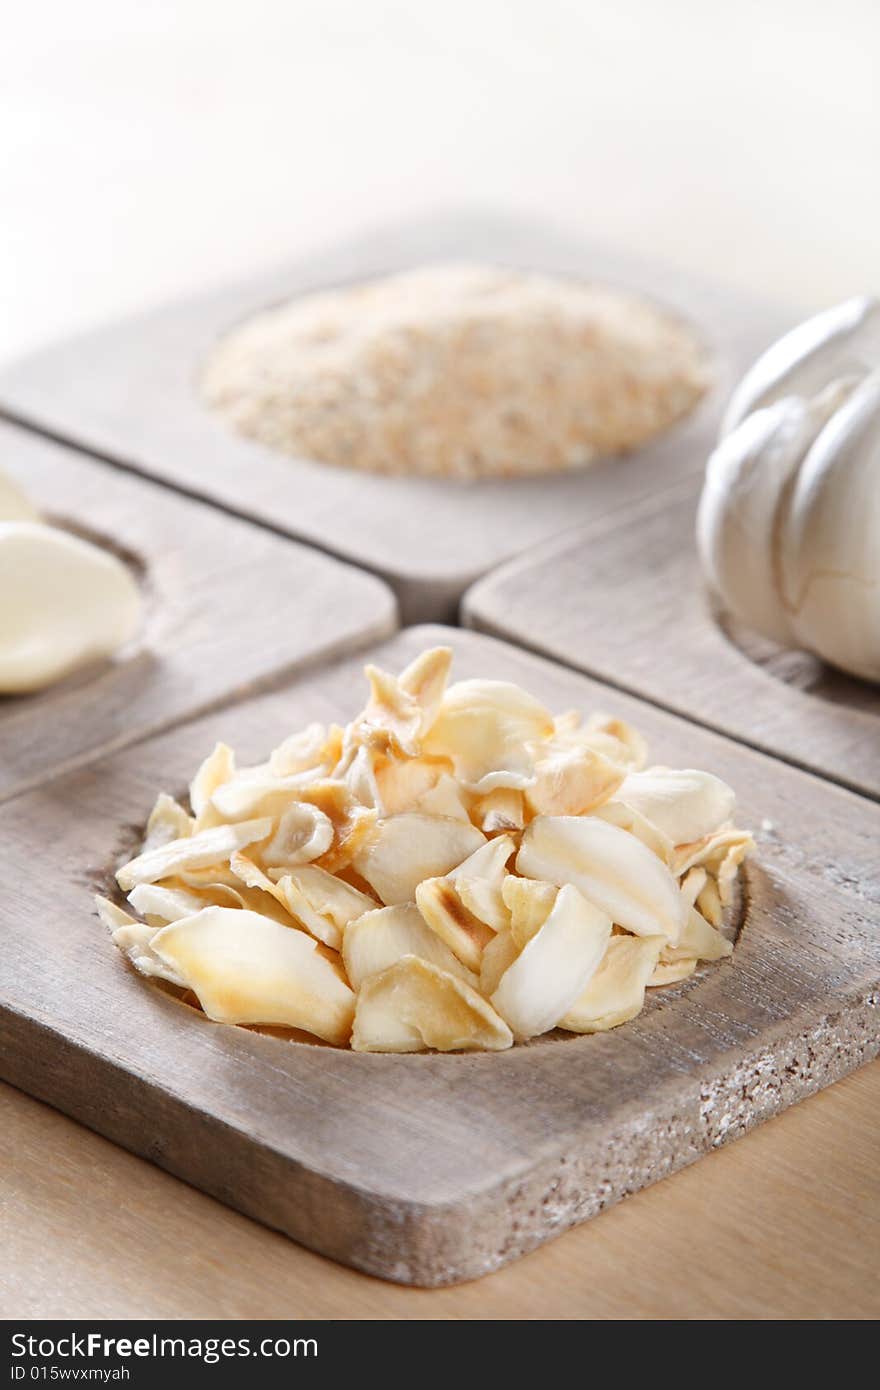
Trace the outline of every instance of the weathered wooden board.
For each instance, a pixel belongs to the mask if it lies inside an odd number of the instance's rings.
[[[483,674],[522,681],[555,708],[611,708],[641,727],[664,762],[710,767],[741,791],[740,819],[758,829],[759,854],[747,874],[747,916],[734,959],[659,995],[640,1018],[611,1033],[566,1041],[546,1040],[505,1053],[461,1056],[370,1056],[314,1047],[215,1024],[136,977],[112,949],[91,911],[91,894],[145,817],[158,787],[178,790],[218,735],[255,760],[291,728],[308,720],[348,719],[361,702],[362,682],[355,659],[298,676],[289,686],[79,770],[0,811],[0,1072],[5,1078],[250,1215],[345,1263],[399,1282],[440,1285],[485,1273],[739,1134],[879,1053],[880,806],[531,655],[477,634],[430,628],[402,633],[373,655],[392,670],[437,639],[454,644],[459,676]]]
[[[394,630],[395,598],[381,582],[342,563],[17,428],[0,424],[0,469],[18,481],[47,519],[109,547],[127,559],[141,576],[145,615],[141,630],[116,659],[98,663],[37,695],[0,697],[0,800],[101,752],[117,748],[276,681],[305,664],[342,653]]]
[[[581,528],[506,565],[474,586],[463,601],[463,619],[468,625],[512,640],[876,799],[880,799],[880,689],[832,670],[807,654],[785,652],[747,632],[716,611],[702,578],[694,537],[698,485],[688,482],[661,499],[648,500],[639,508]]]
[[[700,284],[688,275],[576,242],[529,224],[472,216],[444,217],[383,232],[244,284],[126,322],[48,349],[0,373],[0,406],[14,417],[335,553],[385,577],[397,591],[405,621],[452,617],[463,589],[500,562],[582,520],[607,513],[647,493],[660,491],[702,467],[729,391],[748,363],[798,316],[746,300],[741,292]],[[688,420],[660,441],[625,460],[613,460],[574,476],[477,484],[371,476],[284,456],[236,436],[204,408],[196,392],[200,367],[215,340],[234,323],[268,305],[310,290],[435,259],[478,258],[614,282],[641,290],[685,314],[703,334],[716,364],[716,387]]]

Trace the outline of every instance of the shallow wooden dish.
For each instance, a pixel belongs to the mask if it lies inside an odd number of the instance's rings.
[[[722,287],[704,285],[689,275],[578,242],[520,221],[461,213],[391,228],[263,276],[51,347],[0,372],[0,406],[11,415],[142,473],[151,475],[346,558],[386,578],[397,593],[405,621],[452,618],[464,588],[499,563],[585,519],[606,514],[646,494],[659,492],[702,468],[731,387],[758,352],[791,323],[791,315]],[[689,319],[706,341],[715,368],[715,386],[694,413],[672,432],[627,459],[612,460],[575,475],[468,484],[369,475],[286,457],[235,435],[202,404],[196,388],[200,369],[214,341],[238,321],[267,306],[304,292],[440,259],[486,260],[617,283],[663,302]]]
[[[688,483],[627,513],[609,516],[519,558],[479,582],[463,599],[463,619],[468,625],[531,648],[870,797],[880,800],[880,689],[837,672],[805,654],[786,653],[751,634],[715,609],[703,582],[694,537],[699,483]]]
[[[746,877],[746,916],[733,964],[706,968],[686,984],[663,991],[642,1017],[606,1035],[531,1044],[501,1054],[397,1057],[352,1054],[217,1025],[135,976],[113,949],[92,911],[91,892],[106,886],[115,857],[127,850],[158,789],[183,787],[201,755],[221,736],[254,760],[289,730],[311,719],[348,719],[360,702],[362,683],[357,659],[301,675],[288,687],[78,770],[0,810],[0,973],[0,1074],[231,1205],[336,1259],[396,1282],[439,1285],[482,1275],[743,1132],[878,1053],[880,877],[877,859],[880,807],[569,671],[478,634],[431,628],[405,632],[370,655],[394,670],[428,644],[448,640],[456,649],[456,674],[518,679],[555,708],[605,708],[632,720],[649,738],[655,756],[679,765],[706,765],[741,792],[740,820],[758,830],[759,852]],[[51,866],[35,858],[48,841],[55,846]]]
[[[46,519],[119,553],[141,579],[145,617],[136,638],[115,659],[98,663],[37,695],[0,696],[0,801],[100,753],[123,746],[285,678],[301,667],[388,635],[397,623],[393,595],[382,583],[332,559],[17,428],[0,423],[0,468],[19,483]]]

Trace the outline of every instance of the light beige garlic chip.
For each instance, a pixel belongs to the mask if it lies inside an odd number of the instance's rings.
[[[655,988],[677,983],[691,976],[696,971],[697,961],[695,957],[691,957],[672,962],[659,961],[648,981],[648,988]]]
[[[615,798],[594,810],[593,815],[634,835],[665,864],[671,868],[675,857],[674,845],[670,839],[658,828],[632,807]]]
[[[312,937],[248,910],[212,907],[160,929],[152,939],[151,948],[193,990],[207,1016],[218,1022],[273,1025],[301,1029],[336,1045],[343,1045],[349,1040],[356,997]]]
[[[201,819],[210,805],[212,797],[216,790],[231,779],[235,773],[235,753],[226,743],[218,742],[210,755],[203,761],[190,785],[190,802],[193,814],[196,818],[198,830],[202,828]]]
[[[740,863],[754,848],[753,836],[747,831],[731,828],[720,830],[690,844],[681,844],[675,847],[671,868],[678,877],[694,866],[703,866],[718,875],[721,865],[730,858],[734,875]]]
[[[622,761],[636,772],[646,765],[648,757],[648,746],[645,740],[632,725],[623,720],[597,712],[589,718],[585,732],[592,746],[605,753],[615,762]],[[605,741],[612,740],[610,744]]]
[[[424,880],[415,889],[416,903],[426,923],[471,971],[479,972],[481,953],[496,930],[507,925],[508,917],[501,891],[505,875],[505,866],[515,847],[510,836],[501,836],[482,845],[447,875]],[[473,902],[476,912],[467,905],[466,898]]]
[[[103,897],[97,896],[95,900],[99,917],[110,932],[113,942],[139,973],[147,977],[160,978],[183,988],[185,983],[177,971],[152,951],[151,942],[158,929],[138,921],[116,905]]]
[[[491,1003],[508,1024],[517,1038],[524,1039],[539,1035],[555,1027],[581,994],[603,958],[611,933],[611,919],[591,903],[574,887],[567,885],[560,888],[548,917],[504,973],[491,997]]]
[[[510,929],[512,941],[518,952],[528,943],[541,927],[552,909],[559,891],[556,884],[509,875],[504,882],[502,890],[503,900],[510,914]]]
[[[196,822],[178,802],[162,792],[157,798],[148,820],[142,851],[154,849],[171,841],[191,836]]]
[[[674,946],[665,943],[661,955],[662,963],[671,963],[693,958],[705,961],[715,961],[731,956],[734,947],[696,908],[690,907],[686,924],[678,944]]]
[[[137,885],[128,895],[128,901],[137,913],[153,926],[165,925],[186,916],[190,916],[208,904],[199,894],[186,888],[165,886],[149,883],[143,883]]]
[[[444,692],[452,658],[451,649],[436,648],[422,654],[397,678],[372,665],[364,667],[371,691],[367,707],[355,724],[356,737],[379,741],[396,747],[408,756],[418,756],[423,735],[433,722]]]
[[[230,866],[243,885],[238,891],[239,904],[281,923],[286,926],[307,930],[318,940],[336,950],[341,943],[341,931],[333,923],[313,912],[306,902],[297,902],[297,894],[291,891],[291,880],[288,875],[276,882],[268,877],[259,866],[241,852],[231,855]],[[215,905],[227,905],[221,901]]]
[[[625,769],[597,750],[587,747],[556,749],[536,762],[534,781],[522,794],[532,813],[536,814],[583,815],[606,803],[617,791],[625,777]]]
[[[416,956],[465,981],[473,987],[477,987],[477,977],[462,964],[437,935],[427,925],[414,904],[402,904],[397,906],[375,909],[349,922],[345,928],[342,946],[342,955],[349,981],[355,990],[359,990],[366,979],[381,972],[406,956]]]
[[[519,874],[563,886],[571,883],[616,923],[638,935],[661,935],[675,944],[686,922],[686,908],[676,881],[668,869],[637,837],[595,816],[579,817],[536,817],[525,831],[516,863]]]
[[[344,930],[348,923],[376,907],[375,901],[342,880],[313,865],[305,865],[284,875],[274,883],[243,855],[234,855],[231,862],[242,878],[252,888],[260,888],[271,894],[314,936],[332,949],[341,949]]]
[[[497,933],[483,950],[480,966],[479,988],[484,997],[489,998],[494,993],[502,977],[519,953],[519,948],[509,928]]]
[[[209,814],[213,812],[213,823],[233,822],[265,816],[278,817],[316,781],[312,772],[294,774],[278,779],[263,769],[249,769],[216,788],[211,797],[209,805],[200,817],[200,825],[207,822]]]
[[[332,725],[328,728],[318,723],[312,723],[303,730],[289,736],[271,753],[268,764],[268,770],[273,777],[284,778],[309,772],[317,775],[324,775],[337,764],[342,754],[344,731],[339,725]]]
[[[707,877],[695,900],[694,904],[702,915],[708,920],[711,925],[717,928],[723,924],[724,909],[718,889],[717,879]],[[696,868],[689,871],[689,873],[706,873],[702,868]]]
[[[357,1004],[351,1046],[356,1051],[405,1053],[433,1049],[442,1051],[501,1050],[512,1046],[513,1037],[508,1027],[486,1000],[460,978],[414,956],[407,956],[383,971],[366,979],[357,996]]]
[[[708,876],[706,870],[698,866],[688,871],[681,880],[681,892],[690,906],[694,906],[700,894],[704,889],[708,881]]]
[[[731,818],[735,807],[735,794],[729,786],[713,774],[693,769],[676,769],[655,767],[629,774],[619,789],[619,800],[636,810],[670,839],[674,846],[690,843],[716,831]]]
[[[382,817],[394,816],[415,810],[424,810],[424,814],[447,814],[442,810],[434,810],[429,807],[423,808],[421,803],[437,787],[445,765],[441,762],[419,758],[402,759],[395,756],[389,756],[377,767],[375,775]]]
[[[293,867],[310,863],[319,858],[329,850],[334,841],[334,827],[328,816],[316,807],[304,802],[295,802],[287,808],[281,816],[274,833],[263,848],[262,857],[268,867]]]
[[[353,858],[354,867],[387,906],[413,901],[417,886],[425,879],[444,875],[459,864],[485,842],[485,837],[474,827],[461,821],[412,813],[380,820],[366,845]]]
[[[471,819],[465,797],[454,778],[448,772],[443,772],[432,787],[421,795],[412,808],[425,815],[438,816],[470,823]],[[473,822],[481,829],[485,831],[486,827],[479,822],[479,818],[475,817]]]
[[[525,826],[524,793],[517,789],[500,787],[475,800],[472,808],[471,817],[474,823],[486,834],[519,830]]]
[[[234,825],[223,825],[205,830],[198,834],[168,842],[146,851],[119,869],[116,875],[117,881],[124,892],[128,892],[138,884],[155,882],[185,870],[199,870],[223,864],[236,851],[267,838],[273,827],[272,819],[265,818]]]
[[[377,764],[380,758],[384,760],[384,755],[380,755],[372,748],[366,745],[351,748],[334,771],[333,776],[343,782],[354,802],[366,808],[375,809],[381,815],[388,814],[379,788],[377,774]]]
[[[500,681],[467,680],[453,684],[446,693],[435,721],[423,743],[424,752],[451,759],[457,778],[469,790],[487,792],[499,787],[525,788],[533,777],[534,761],[527,745],[548,738],[553,732],[553,719],[538,701],[514,684]]]
[[[664,941],[662,937],[639,937],[628,935],[611,936],[599,967],[573,1005],[561,1020],[559,1026],[572,1032],[593,1033],[610,1030],[636,1017],[643,1009],[646,987],[657,965]]]

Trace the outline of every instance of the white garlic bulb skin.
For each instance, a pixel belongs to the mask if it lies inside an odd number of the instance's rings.
[[[845,379],[860,380],[880,364],[880,301],[871,296],[859,296],[848,300],[805,321],[776,342],[756,360],[733,393],[722,421],[720,439],[729,434],[750,414],[787,396],[795,395],[807,399],[820,395],[830,384]]]
[[[141,602],[138,586],[128,568],[110,552],[57,528],[30,521],[0,521],[0,693],[19,694],[42,689],[89,662],[109,656],[132,637],[140,620]]]
[[[880,305],[874,300],[858,298],[814,318],[778,343],[754,365],[731,400],[720,442],[709,460],[697,520],[697,542],[706,576],[728,611],[758,632],[781,644],[810,650],[828,662],[865,679],[880,680]]]

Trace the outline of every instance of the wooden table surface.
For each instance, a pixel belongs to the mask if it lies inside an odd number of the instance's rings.
[[[261,1227],[8,1086],[0,1086],[0,1318],[336,1318],[343,1319],[738,1318],[868,1319],[880,1316],[880,1062],[875,1062],[740,1139],[479,1282],[446,1289],[420,1290],[387,1284],[334,1264]]]

